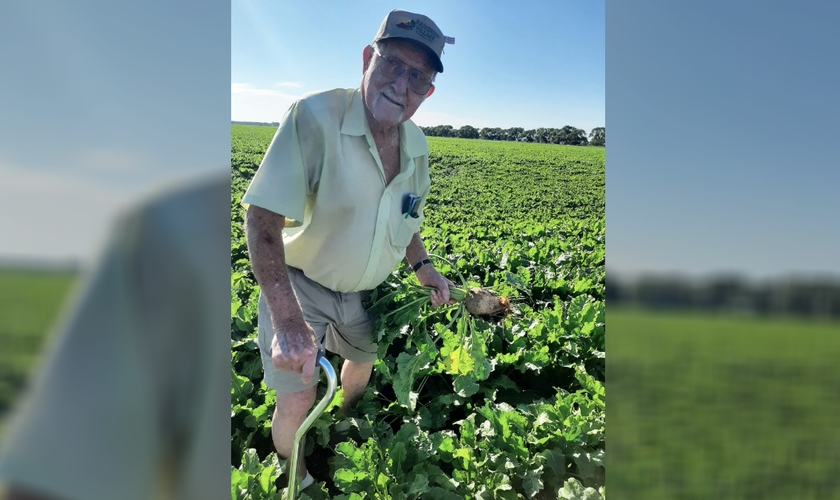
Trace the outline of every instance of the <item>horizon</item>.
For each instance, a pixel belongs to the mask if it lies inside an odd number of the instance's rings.
[[[549,129],[555,129],[559,130],[566,126],[574,126],[570,124],[563,125],[565,126],[545,127],[540,127],[536,129],[526,129],[523,127],[514,126],[508,127],[502,127],[498,126],[492,127],[473,127],[478,130],[485,129],[483,128],[506,130],[521,128],[526,131],[530,130]],[[266,126],[279,126],[279,122],[259,122],[253,121],[231,120],[231,124]],[[425,128],[432,128],[440,126],[452,126],[448,124],[435,124],[437,125],[423,126],[418,125],[418,127]],[[587,136],[596,128],[606,128],[603,126],[596,127],[591,130],[587,131]],[[453,127],[454,131],[463,127]],[[466,124],[464,126],[470,126],[472,125]],[[585,129],[580,129],[585,131]]]
[[[745,270],[727,269],[705,272],[694,272],[682,269],[637,271],[606,270],[607,279],[611,276],[624,284],[633,284],[645,279],[664,279],[680,281],[694,285],[699,285],[721,279],[734,279],[748,285],[763,285],[788,283],[840,285],[840,273],[830,272],[806,272],[786,271],[770,275],[752,275]],[[80,272],[88,266],[87,257],[54,257],[19,255],[0,255],[0,271],[43,272]]]

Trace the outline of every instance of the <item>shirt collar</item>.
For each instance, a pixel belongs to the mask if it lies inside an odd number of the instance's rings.
[[[364,109],[364,104],[361,97],[361,93],[360,89],[356,89],[353,93],[345,113],[341,129],[341,133],[346,135],[363,136],[366,134],[367,124]]]
[[[360,136],[365,136],[369,130],[360,89],[355,89],[346,110],[340,133],[347,135]],[[400,139],[401,149],[411,158],[427,155],[428,153],[426,138],[415,124],[410,120],[400,124]]]
[[[424,134],[410,119],[400,125],[400,139],[401,147],[410,158],[414,158],[428,155],[428,143]]]

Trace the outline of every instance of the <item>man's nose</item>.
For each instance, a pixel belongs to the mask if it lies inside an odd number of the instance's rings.
[[[396,92],[400,95],[405,94],[408,89],[409,72],[406,68],[397,78],[395,78],[392,84]]]

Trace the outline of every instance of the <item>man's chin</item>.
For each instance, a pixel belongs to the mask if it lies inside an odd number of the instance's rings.
[[[402,109],[398,110],[388,109],[383,110],[379,108],[372,113],[373,117],[375,118],[379,125],[388,127],[389,126],[395,126],[405,121],[405,114]]]

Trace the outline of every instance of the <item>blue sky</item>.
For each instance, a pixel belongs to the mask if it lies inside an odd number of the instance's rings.
[[[692,4],[655,1],[610,4],[607,14],[607,264],[608,272],[676,271],[692,275],[731,271],[754,278],[830,274],[840,278],[840,159],[840,122],[838,57],[840,5],[829,2],[784,3],[712,1]]]
[[[176,179],[229,167],[229,3],[209,0],[200,22],[194,22],[195,10],[166,1],[114,2],[42,0],[35,2],[3,2],[0,6],[0,110],[0,258],[68,259],[88,257],[116,211],[156,188]]]
[[[588,131],[605,123],[604,87],[605,15],[603,1],[483,2],[475,1],[335,2],[331,1],[277,2],[233,0],[231,12],[231,44],[232,120],[278,122],[292,101],[304,93],[339,87],[357,87],[361,80],[363,48],[370,43],[386,14],[395,8],[421,13],[433,19],[445,34],[456,39],[455,45],[446,45],[443,57],[444,71],[436,80],[436,91],[415,114],[414,121],[423,126],[448,124],[457,127],[468,124],[478,127],[559,127],[571,125]]]
[[[724,2],[676,3],[660,0],[627,3],[577,2],[360,2],[351,7],[338,2],[204,2],[201,13],[160,0],[138,3],[38,1],[0,3],[0,110],[0,256],[77,257],[86,255],[114,211],[167,179],[229,166],[229,120],[278,121],[293,98],[307,92],[360,83],[361,53],[387,12],[396,6],[429,14],[457,44],[447,47],[437,90],[415,116],[420,125],[558,127],[568,124],[586,129],[607,124],[607,264],[610,272],[672,271],[699,274],[730,270],[754,277],[794,274],[840,274],[840,199],[838,73],[836,67],[840,6],[830,3]]]

